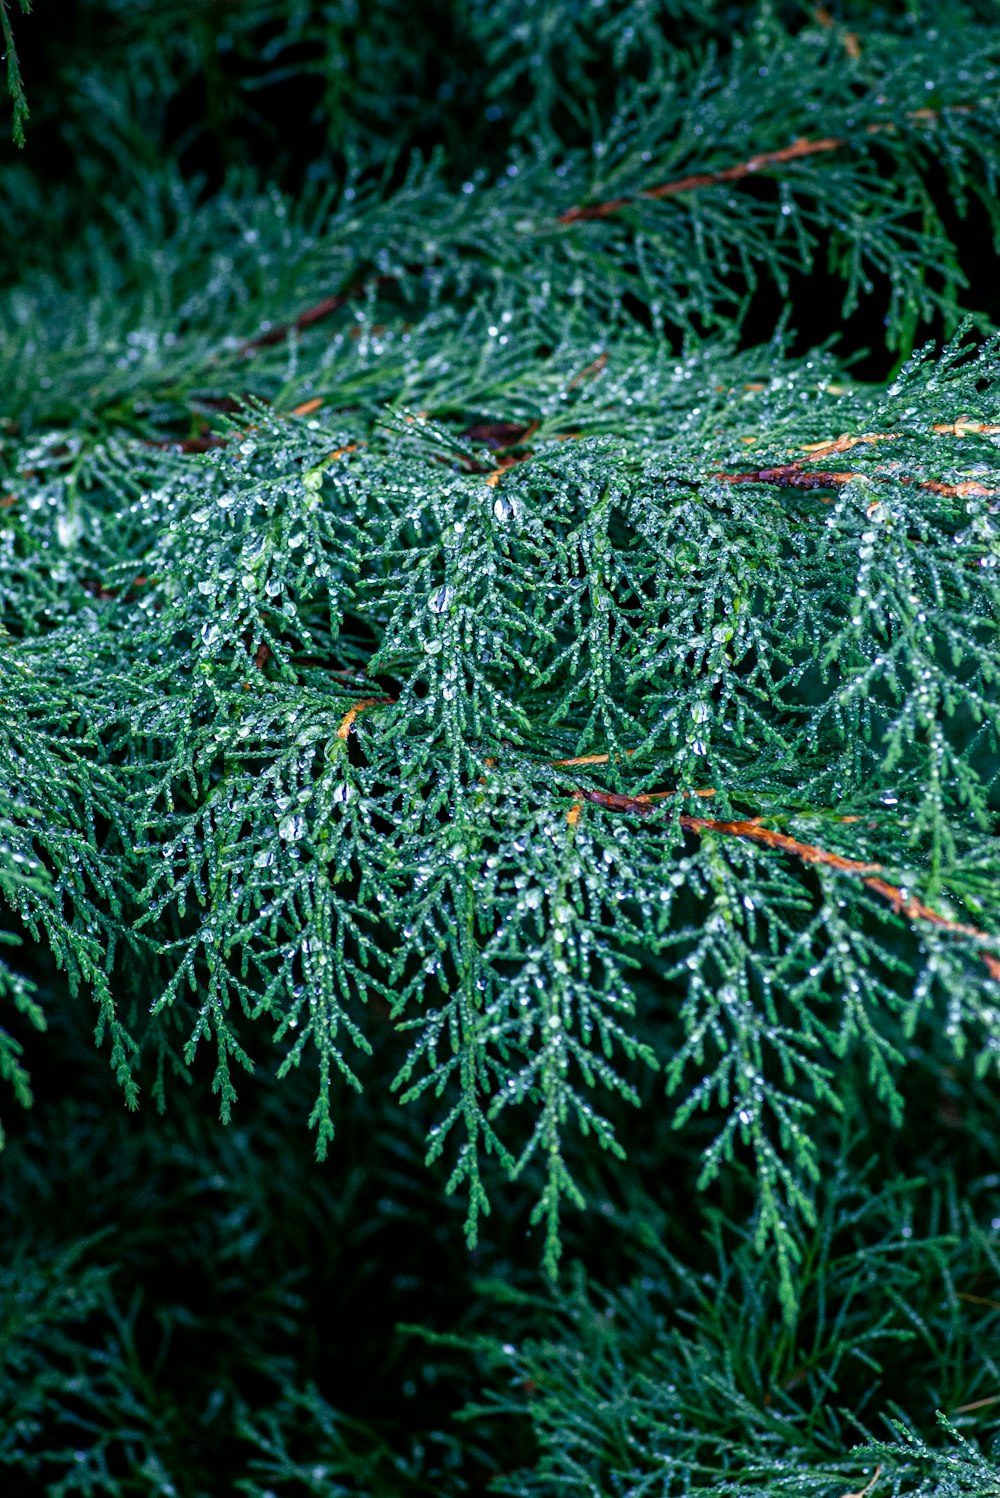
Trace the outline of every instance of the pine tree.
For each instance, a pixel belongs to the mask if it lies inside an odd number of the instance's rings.
[[[0,1183],[11,1231],[0,1312],[0,1464],[26,1492],[655,1494],[1000,1493],[997,1111],[1000,957],[997,770],[1000,729],[1000,333],[968,252],[997,240],[1000,27],[993,7],[691,3],[675,0],[309,7],[279,0],[212,9],[80,0],[60,36],[1,3],[15,144],[0,166],[5,277],[0,297],[0,671],[3,681],[0,886],[7,914],[0,1075],[32,1114],[9,1109]],[[377,1395],[389,1371],[412,1413]]]

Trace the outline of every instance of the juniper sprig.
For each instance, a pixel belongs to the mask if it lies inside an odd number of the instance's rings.
[[[6,912],[0,1074],[23,1103],[60,1085],[44,1059],[84,1003],[137,1132],[197,1125],[202,1085],[240,1128],[264,1106],[308,1118],[324,1169],[389,1182],[370,1207],[372,1232],[393,1212],[399,1180],[460,1197],[470,1249],[519,1283],[514,1301],[461,1290],[427,1382],[478,1379],[475,1437],[435,1435],[426,1449],[334,1405],[317,1350],[287,1353],[275,1301],[250,1359],[267,1397],[221,1363],[213,1393],[245,1492],[466,1491],[626,1493],[993,1492],[995,1231],[987,1170],[999,1048],[1000,340],[966,249],[996,244],[1000,29],[990,8],[846,4],[838,9],[657,0],[420,5],[422,42],[409,49],[397,0],[311,8],[262,0],[186,26],[186,6],[77,0],[73,36],[19,30],[46,64],[25,153],[0,162],[0,691],[0,888]],[[208,1491],[182,1393],[160,1444],[150,1390],[133,1446],[97,1413],[106,1394],[121,1428],[148,1342],[130,1330],[109,1252],[66,1231],[40,1258],[17,1236],[34,1320],[11,1314],[18,1370],[0,1388],[18,1427],[0,1458],[69,1491],[134,1492],[135,1475]],[[549,1285],[540,1289],[509,1243],[535,1228]],[[925,1089],[942,1132],[967,1113],[952,1155],[926,1143]],[[18,1134],[11,1201],[27,1201],[33,1144]],[[17,140],[27,113],[2,0]],[[427,1259],[441,1258],[452,1209],[439,1205]],[[165,1221],[177,1202],[160,1176],[149,1220]],[[829,336],[860,317],[871,353]],[[149,1276],[146,1249],[126,1241],[127,1274]],[[75,1478],[67,1428],[91,1431]],[[520,1433],[504,1459],[496,1432],[509,1417]],[[80,1316],[59,1301],[58,1285],[79,1285]],[[36,134],[52,175],[31,171]]]

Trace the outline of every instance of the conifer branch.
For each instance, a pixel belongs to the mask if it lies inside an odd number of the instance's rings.
[[[992,497],[1000,493],[1000,489],[994,489],[973,480],[967,480],[952,484],[928,480],[914,480],[911,476],[888,470],[878,469],[862,474],[854,471],[804,470],[801,466],[802,459],[774,467],[737,473],[719,472],[713,475],[717,480],[733,484],[758,483],[803,490],[824,489],[838,489],[861,477],[870,480],[914,485],[918,488],[948,498]]]
[[[760,818],[737,820],[717,820],[682,814],[677,818],[680,828],[699,835],[708,832],[735,837],[786,853],[806,864],[829,867],[837,872],[859,876],[862,884],[887,901],[897,913],[916,923],[923,922],[978,942],[999,943],[1000,937],[967,923],[957,922],[941,914],[909,893],[905,888],[891,884],[881,876],[884,871],[882,864],[852,859],[763,826]],[[590,802],[606,809],[646,816],[652,810],[654,801],[676,793],[659,792],[630,795],[598,789],[576,787],[571,794],[576,802]],[[992,977],[1000,982],[1000,957],[980,951],[979,956]],[[569,815],[574,826],[579,821],[579,809],[571,808]],[[698,795],[714,795],[710,790],[693,792]]]
[[[692,174],[595,204],[574,206],[558,216],[557,223],[567,225],[582,221],[603,219],[618,213],[642,200],[659,200],[684,193],[744,180],[792,162],[841,151],[853,144],[851,138],[844,136],[808,137],[800,136],[789,146],[756,154],[746,160],[716,171]],[[934,123],[943,111],[927,107],[907,111],[906,119],[913,122]],[[864,132],[870,136],[896,133],[899,127],[892,121],[868,123]],[[976,106],[957,104],[948,107],[955,114],[971,113]]]
[[[736,820],[709,819],[681,813],[677,822],[683,830],[699,835],[707,832],[743,839],[787,854],[808,865],[818,865],[861,878],[860,882],[913,924],[922,922],[980,943],[998,943],[1000,937],[973,925],[945,917],[902,887],[885,880],[883,864],[853,859],[764,826],[761,817]],[[609,810],[647,816],[657,801],[675,796],[675,791],[646,792],[633,795],[579,785],[572,790],[573,804],[566,816],[571,827],[578,824],[582,803],[588,802]],[[395,703],[396,699],[382,695],[358,700],[343,716],[336,731],[340,739],[347,740],[359,713],[373,706]],[[610,756],[605,753],[548,761],[554,767],[577,767],[608,763]],[[992,977],[1000,982],[1000,956],[981,951],[978,955]],[[715,797],[715,789],[699,788],[689,793],[702,798]],[[495,761],[487,760],[487,769]],[[857,818],[841,818],[851,822]]]
[[[305,309],[289,321],[265,330],[242,343],[237,350],[240,357],[249,358],[261,350],[280,345],[294,333],[303,332],[334,315],[350,302],[366,295],[370,288],[379,289],[396,284],[397,278],[392,275],[384,274],[352,283],[343,292],[323,298]]]
[[[1000,683],[1000,338],[959,322],[993,293],[965,276],[1000,227],[1000,28],[978,0],[910,8],[843,0],[836,9],[710,0],[412,0],[403,35],[399,2],[219,5],[218,27],[187,27],[183,4],[72,0],[82,24],[31,49],[40,153],[0,166],[0,893],[24,945],[2,944],[0,1085],[37,1112],[9,1133],[0,1204],[15,1256],[1,1279],[0,1480],[48,1489],[200,1492],[225,1451],[227,1487],[252,1492],[501,1489],[516,1498],[582,1491],[790,1498],[997,1491],[995,1327],[997,1129]],[[412,1368],[419,1393],[387,1439],[330,1405],[322,1320],[350,1298],[375,1370]],[[804,328],[788,295],[825,262],[875,359],[919,345],[928,325],[960,328],[943,349],[919,348],[888,386],[854,380],[830,340],[845,319],[815,295]],[[312,1227],[349,1206],[362,1249],[285,1289]],[[415,1302],[441,1322],[478,1330],[387,1359],[381,1343]],[[232,1252],[200,1254],[208,1313],[170,1300],[160,1270],[219,1238]],[[175,1128],[148,1107],[122,1121],[92,1077],[89,1013],[128,1104],[186,1110]],[[463,1197],[479,1301],[452,1214],[411,1177],[420,1159]],[[152,1319],[184,1330],[152,1400],[143,1367]],[[580,1271],[546,1291],[526,1280],[540,1255],[519,1229],[546,1219],[541,1265],[554,1276],[562,1238]],[[199,1097],[231,1117],[239,1072],[257,1068],[238,1134],[213,1132]],[[456,1380],[480,1390],[475,1440],[449,1419]],[[748,307],[789,328],[762,349],[744,346]],[[348,1117],[327,1170],[315,1171],[291,1137],[307,1118],[319,1159]],[[932,1397],[964,1424],[925,1439]],[[881,1409],[908,1422],[857,1450]],[[654,1072],[663,1082],[655,1117],[633,1121]],[[508,1182],[532,1198],[484,1223]],[[26,105],[11,51],[16,133]],[[111,1259],[94,1215],[119,1224]],[[0,0],[5,35],[20,3]]]
[[[3,47],[1,60],[5,65],[7,91],[12,103],[12,136],[16,146],[23,148],[25,142],[24,127],[29,116],[29,109],[24,89],[9,13],[8,0],[0,0],[0,38]],[[25,16],[31,12],[31,0],[20,0],[20,9]]]
[[[742,180],[773,167],[794,161],[843,149],[848,143],[846,139],[837,137],[811,139],[800,137],[789,146],[768,152],[758,153],[743,162],[712,172],[690,174],[640,191],[632,195],[613,198],[597,204],[575,206],[558,215],[557,224],[570,225],[578,222],[606,218],[634,205],[637,200],[658,200],[679,194]]]

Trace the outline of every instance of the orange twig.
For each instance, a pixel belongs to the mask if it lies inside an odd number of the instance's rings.
[[[499,458],[496,465],[485,478],[485,482],[488,486],[495,487],[508,469],[523,460],[511,455],[506,455]]]
[[[745,161],[717,171],[692,174],[629,195],[625,195],[596,204],[574,206],[559,216],[556,222],[565,226],[580,221],[605,218],[626,208],[638,200],[655,200],[686,192],[746,179],[771,167],[821,154],[826,154],[843,149],[850,143],[847,137],[830,136],[814,139],[800,137],[787,147],[757,154]],[[907,112],[906,120],[932,122],[939,118],[940,111],[932,108],[923,108]],[[865,133],[875,135],[896,132],[897,126],[893,121],[869,123]],[[971,106],[949,106],[956,112],[969,112]]]
[[[834,440],[804,445],[804,451],[812,460],[847,451],[860,444],[870,444],[899,438],[905,434],[892,432],[893,433],[874,433],[859,435],[844,434]],[[807,461],[806,457],[794,461],[796,466]]]
[[[856,32],[844,30],[841,34],[840,39],[846,53],[851,59],[856,60],[861,57],[861,48],[859,36]],[[814,8],[813,16],[817,23],[831,30],[835,24],[834,18],[824,6]]]
[[[358,291],[353,289],[343,294],[325,298],[320,302],[305,310],[289,323],[279,325],[268,330],[245,342],[240,346],[239,353],[245,357],[249,357],[259,349],[281,343],[294,331],[302,330],[332,315],[347,303]]]
[[[835,440],[805,445],[803,450],[812,460],[847,451],[860,444],[873,444],[890,440],[898,440],[908,434],[900,432],[856,434],[844,433]],[[967,417],[959,416],[953,422],[935,423],[929,430],[936,435],[949,435],[961,438],[969,434],[993,435],[1000,432],[1000,425],[977,422]],[[808,459],[796,459],[794,466],[798,466]]]
[[[782,149],[758,154],[746,161],[715,172],[693,174],[644,190],[634,196],[623,196],[597,204],[576,206],[566,211],[558,217],[557,222],[564,225],[585,220],[604,218],[622,210],[637,199],[659,199],[685,192],[743,179],[771,166],[814,155],[840,150],[847,142],[841,137],[828,137],[812,140],[800,136],[792,145]]]
[[[145,445],[160,449],[176,448],[185,454],[203,453],[213,449],[227,446],[238,437],[244,437],[257,430],[256,424],[251,424],[225,436],[207,433],[184,439],[145,439]],[[323,398],[315,397],[295,407],[287,414],[297,417],[304,417],[312,414],[324,405]]]
[[[326,455],[322,462],[330,462],[340,457],[358,450],[361,444],[357,443],[349,443],[337,449]]]
[[[952,920],[882,877],[883,865],[848,858],[815,845],[806,843],[763,825],[759,819],[735,820],[717,820],[682,814],[678,820],[682,828],[699,836],[706,832],[738,837],[792,855],[807,864],[825,866],[843,873],[859,876],[863,885],[887,901],[897,913],[912,921],[922,921],[937,928],[978,941],[997,942],[1000,938],[970,924]],[[578,787],[573,791],[575,805],[588,801],[612,810],[647,815],[655,798],[674,793],[655,793],[630,796],[614,792]],[[979,956],[993,978],[1000,981],[1000,957],[981,951]]]
[[[734,484],[758,483],[773,484],[781,487],[802,489],[839,488],[858,476],[853,471],[805,471],[798,465],[805,459],[794,462],[769,468],[735,473],[720,472],[713,475],[716,479]]]
[[[904,484],[913,482],[908,476],[877,470],[872,474],[860,475],[851,471],[835,471],[827,470],[805,471],[799,466],[806,459],[801,459],[771,468],[735,473],[718,472],[712,476],[718,480],[735,484],[755,483],[772,484],[782,487],[807,490],[816,489],[838,489],[860,476],[885,481],[892,479]],[[917,483],[918,488],[948,497],[988,497],[1000,492],[974,481],[964,481],[957,484],[948,484],[927,480]]]
[[[1000,1393],[980,1399],[954,1408],[953,1413],[964,1413],[973,1411],[1000,1402]]]
[[[585,765],[609,763],[610,754],[602,753],[557,760],[548,762],[555,767],[569,767]],[[625,751],[627,756],[633,756],[637,751],[633,748]]]
[[[682,829],[700,836],[706,832],[741,838],[793,856],[806,864],[828,867],[842,873],[859,876],[862,884],[888,902],[895,912],[912,921],[922,921],[937,928],[978,941],[997,942],[1000,938],[968,923],[953,921],[906,891],[883,878],[883,864],[852,859],[764,826],[760,818],[720,820],[681,814],[678,820]],[[647,815],[656,801],[677,794],[673,791],[651,792],[633,795],[577,785],[572,791],[573,803],[567,813],[567,823],[572,827],[578,823],[585,803],[589,802],[611,810]],[[341,740],[347,740],[358,714],[371,706],[394,703],[396,699],[388,696],[361,698],[344,715],[336,733]],[[608,762],[609,755],[582,756],[550,763],[562,767]],[[1000,957],[981,951],[980,957],[992,977],[1000,982]],[[709,797],[715,794],[712,788],[695,790],[694,795]]]
[[[979,941],[998,941],[996,936],[970,924],[951,920],[900,888],[881,877],[882,865],[850,859],[761,826],[755,821],[718,822],[705,819],[682,816],[680,820],[682,827],[695,832],[712,831],[741,837],[790,853],[806,863],[824,865],[846,873],[860,875],[862,884],[886,900],[896,912],[913,921],[923,921],[938,928]],[[981,959],[994,979],[1000,980],[1000,959],[988,953],[979,953]]]
[[[604,351],[598,355],[595,359],[570,380],[566,387],[567,391],[573,390],[586,380],[594,377],[604,369],[608,361],[608,353]]]
[[[360,712],[374,705],[393,704],[397,699],[387,696],[364,698],[355,703],[344,715],[337,730],[337,736],[342,740],[347,740],[357,717]]]
[[[333,315],[349,302],[363,295],[369,283],[359,281],[350,286],[342,293],[327,297],[300,313],[291,321],[269,329],[244,342],[238,352],[245,357],[253,356],[258,349],[279,344],[296,331],[302,331]],[[398,279],[393,275],[384,274],[374,278],[374,284],[379,287],[394,283]]]

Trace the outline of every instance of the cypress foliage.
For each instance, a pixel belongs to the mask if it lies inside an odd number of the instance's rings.
[[[1000,23],[992,4],[812,6],[663,0],[190,4],[75,0],[62,27],[0,3],[13,128],[0,168],[0,594],[3,1086],[0,1474],[16,1494],[668,1494],[1000,1494],[999,745],[1000,341],[993,285],[975,267],[998,233]]]

